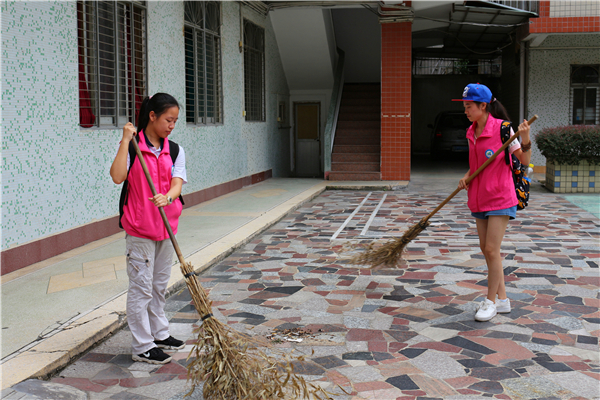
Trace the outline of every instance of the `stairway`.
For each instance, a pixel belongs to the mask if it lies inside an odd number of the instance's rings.
[[[332,154],[331,172],[328,177],[329,180],[346,180],[368,181],[381,179],[380,164],[380,84],[356,84],[348,83],[344,84]]]

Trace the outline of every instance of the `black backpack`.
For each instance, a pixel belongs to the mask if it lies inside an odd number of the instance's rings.
[[[530,186],[530,179],[525,176],[525,172],[526,166],[522,165],[517,157],[509,153],[509,149],[505,148],[505,163],[511,167],[513,180],[515,186],[516,196],[518,201],[517,210],[523,210],[528,205]],[[511,121],[503,121],[501,125],[501,139],[503,144],[511,138]]]
[[[126,179],[123,183],[119,204],[119,227],[122,228],[121,219],[124,213],[124,207],[127,203],[128,197],[128,180]],[[169,150],[173,165],[179,154],[179,145],[173,141],[169,140]],[[129,171],[133,165],[137,154],[134,146],[131,142],[128,149],[130,161],[130,166],[127,174],[129,174]],[[183,205],[184,203],[183,198],[180,194],[179,199]],[[135,139],[139,144],[139,135],[135,135]]]

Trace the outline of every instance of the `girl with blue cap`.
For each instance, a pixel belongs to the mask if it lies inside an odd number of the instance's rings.
[[[467,185],[466,179],[496,152],[502,146],[501,127],[503,120],[509,120],[506,110],[499,101],[495,99],[487,86],[477,83],[465,86],[462,98],[453,100],[463,102],[465,113],[472,124],[467,131],[467,137],[469,144],[469,170],[459,182],[459,188],[468,190],[468,207],[475,218],[481,248],[488,267],[488,295],[479,305],[474,319],[478,321],[488,321],[498,313],[508,313],[512,310],[506,294],[501,253],[500,249],[509,219],[516,219],[517,201],[511,168],[505,161],[504,157],[497,157]],[[509,147],[509,152],[518,158],[522,164],[528,165],[531,157],[530,127],[525,119],[519,126],[522,140],[522,144],[515,140]]]

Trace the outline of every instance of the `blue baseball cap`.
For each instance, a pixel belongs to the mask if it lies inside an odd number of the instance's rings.
[[[467,85],[464,89],[462,96],[462,99],[452,99],[452,101],[472,101],[490,103],[493,97],[492,93],[488,87],[484,85],[477,83],[473,83]]]

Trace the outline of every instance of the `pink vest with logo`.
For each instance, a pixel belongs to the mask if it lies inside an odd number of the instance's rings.
[[[134,163],[130,167],[128,178],[129,183],[127,204],[123,208],[124,213],[121,222],[123,227],[127,234],[137,237],[149,239],[156,241],[161,241],[169,238],[168,233],[161,218],[159,210],[149,198],[153,197],[151,190],[138,157],[136,157]],[[140,136],[139,146],[156,189],[159,193],[166,194],[171,186],[172,170],[173,162],[170,155],[168,139],[164,139],[162,150],[158,157],[151,152],[146,143],[146,138],[141,131]],[[174,234],[177,234],[178,220],[182,210],[181,201],[177,197],[172,204],[163,208]]]
[[[518,205],[511,168],[506,164],[504,154],[501,154],[482,171],[470,182],[468,192],[468,207],[473,212],[482,212],[503,209]],[[469,142],[469,157],[470,173],[473,173],[502,146],[500,129],[502,121],[489,115],[484,129],[479,137],[475,140],[475,123],[467,131],[467,138]]]

